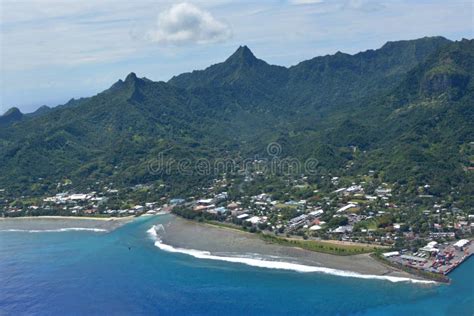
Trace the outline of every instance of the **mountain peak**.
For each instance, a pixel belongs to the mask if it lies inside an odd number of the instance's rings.
[[[225,61],[228,62],[237,63],[252,64],[258,61],[258,60],[254,55],[250,49],[245,45],[243,46],[239,46],[239,48]]]
[[[15,122],[21,120],[23,116],[23,114],[17,107],[13,107],[8,110],[2,115],[0,117],[0,124],[9,123]]]
[[[53,109],[46,105],[43,105],[36,110],[36,111],[26,114],[26,116],[31,117],[35,117],[43,115],[47,113]]]
[[[130,72],[132,73],[128,74],[125,80],[125,82],[133,82],[137,80],[138,79],[135,73],[134,72]]]
[[[11,108],[4,113],[3,116],[16,115],[20,114],[20,115],[22,114],[20,110],[16,107],[13,107]]]

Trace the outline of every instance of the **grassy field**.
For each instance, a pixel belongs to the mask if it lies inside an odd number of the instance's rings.
[[[228,229],[236,230],[242,232],[250,233],[249,231],[240,226],[236,225],[230,224],[214,221],[205,221],[204,223],[208,225],[209,225],[221,228]]]
[[[291,239],[279,237],[267,234],[260,234],[262,239],[268,242],[287,246],[298,247],[306,250],[337,255],[353,255],[358,254],[371,253],[378,249],[378,246],[371,245],[349,244],[342,244],[329,241],[303,240]]]
[[[306,250],[337,255],[353,255],[358,254],[371,253],[378,249],[384,248],[376,245],[354,244],[344,244],[333,241],[302,240],[282,237],[264,233],[256,233],[255,235],[267,242],[292,247],[298,247]],[[248,230],[246,230],[239,226],[220,222],[208,221],[207,224],[221,228],[230,229],[250,233]]]
[[[289,205],[281,203],[280,204],[276,204],[275,207],[279,209],[289,208],[291,209],[295,209],[299,206],[295,205]]]

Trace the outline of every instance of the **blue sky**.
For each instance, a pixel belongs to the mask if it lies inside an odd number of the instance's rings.
[[[0,115],[13,105],[29,113],[44,104],[52,106],[64,103],[71,98],[91,96],[105,89],[132,71],[153,80],[167,80],[176,74],[203,68],[226,59],[240,45],[247,44],[256,56],[272,64],[288,66],[313,57],[341,51],[351,53],[382,46],[387,41],[441,35],[450,39],[473,38],[474,28],[472,1],[346,0],[269,0],[251,1],[209,0],[180,2],[163,0],[139,0],[135,1],[111,0],[84,0],[80,1],[52,0],[1,0],[0,5],[0,94]]]

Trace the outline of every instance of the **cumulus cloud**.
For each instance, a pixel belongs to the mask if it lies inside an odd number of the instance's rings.
[[[156,29],[149,33],[151,41],[167,44],[178,45],[197,43],[201,44],[219,42],[226,40],[231,36],[231,30],[228,25],[218,20],[208,12],[199,8],[192,4],[186,2],[173,5],[171,8],[163,12],[159,15]]]

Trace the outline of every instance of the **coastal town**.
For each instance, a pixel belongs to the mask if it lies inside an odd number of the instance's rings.
[[[259,234],[268,239],[310,243],[337,243],[341,245],[363,245],[358,248],[333,247],[333,254],[353,254],[377,251],[381,260],[393,265],[439,274],[446,275],[474,252],[474,245],[471,241],[474,230],[474,215],[471,210],[459,209],[455,203],[443,200],[430,193],[430,184],[423,184],[418,187],[415,199],[404,199],[396,185],[379,181],[375,172],[358,177],[321,176],[318,184],[304,175],[286,178],[283,185],[269,185],[269,179],[259,172],[231,176],[225,175],[215,179],[210,186],[200,188],[193,196],[175,196],[167,192],[158,197],[147,193],[146,198],[121,200],[124,195],[131,196],[156,189],[166,191],[166,185],[138,185],[125,189],[113,189],[111,185],[87,193],[70,190],[37,199],[26,198],[13,200],[1,199],[0,214],[4,217],[50,215],[112,217],[149,215],[171,212],[182,217]],[[266,192],[259,188],[273,188]]]

